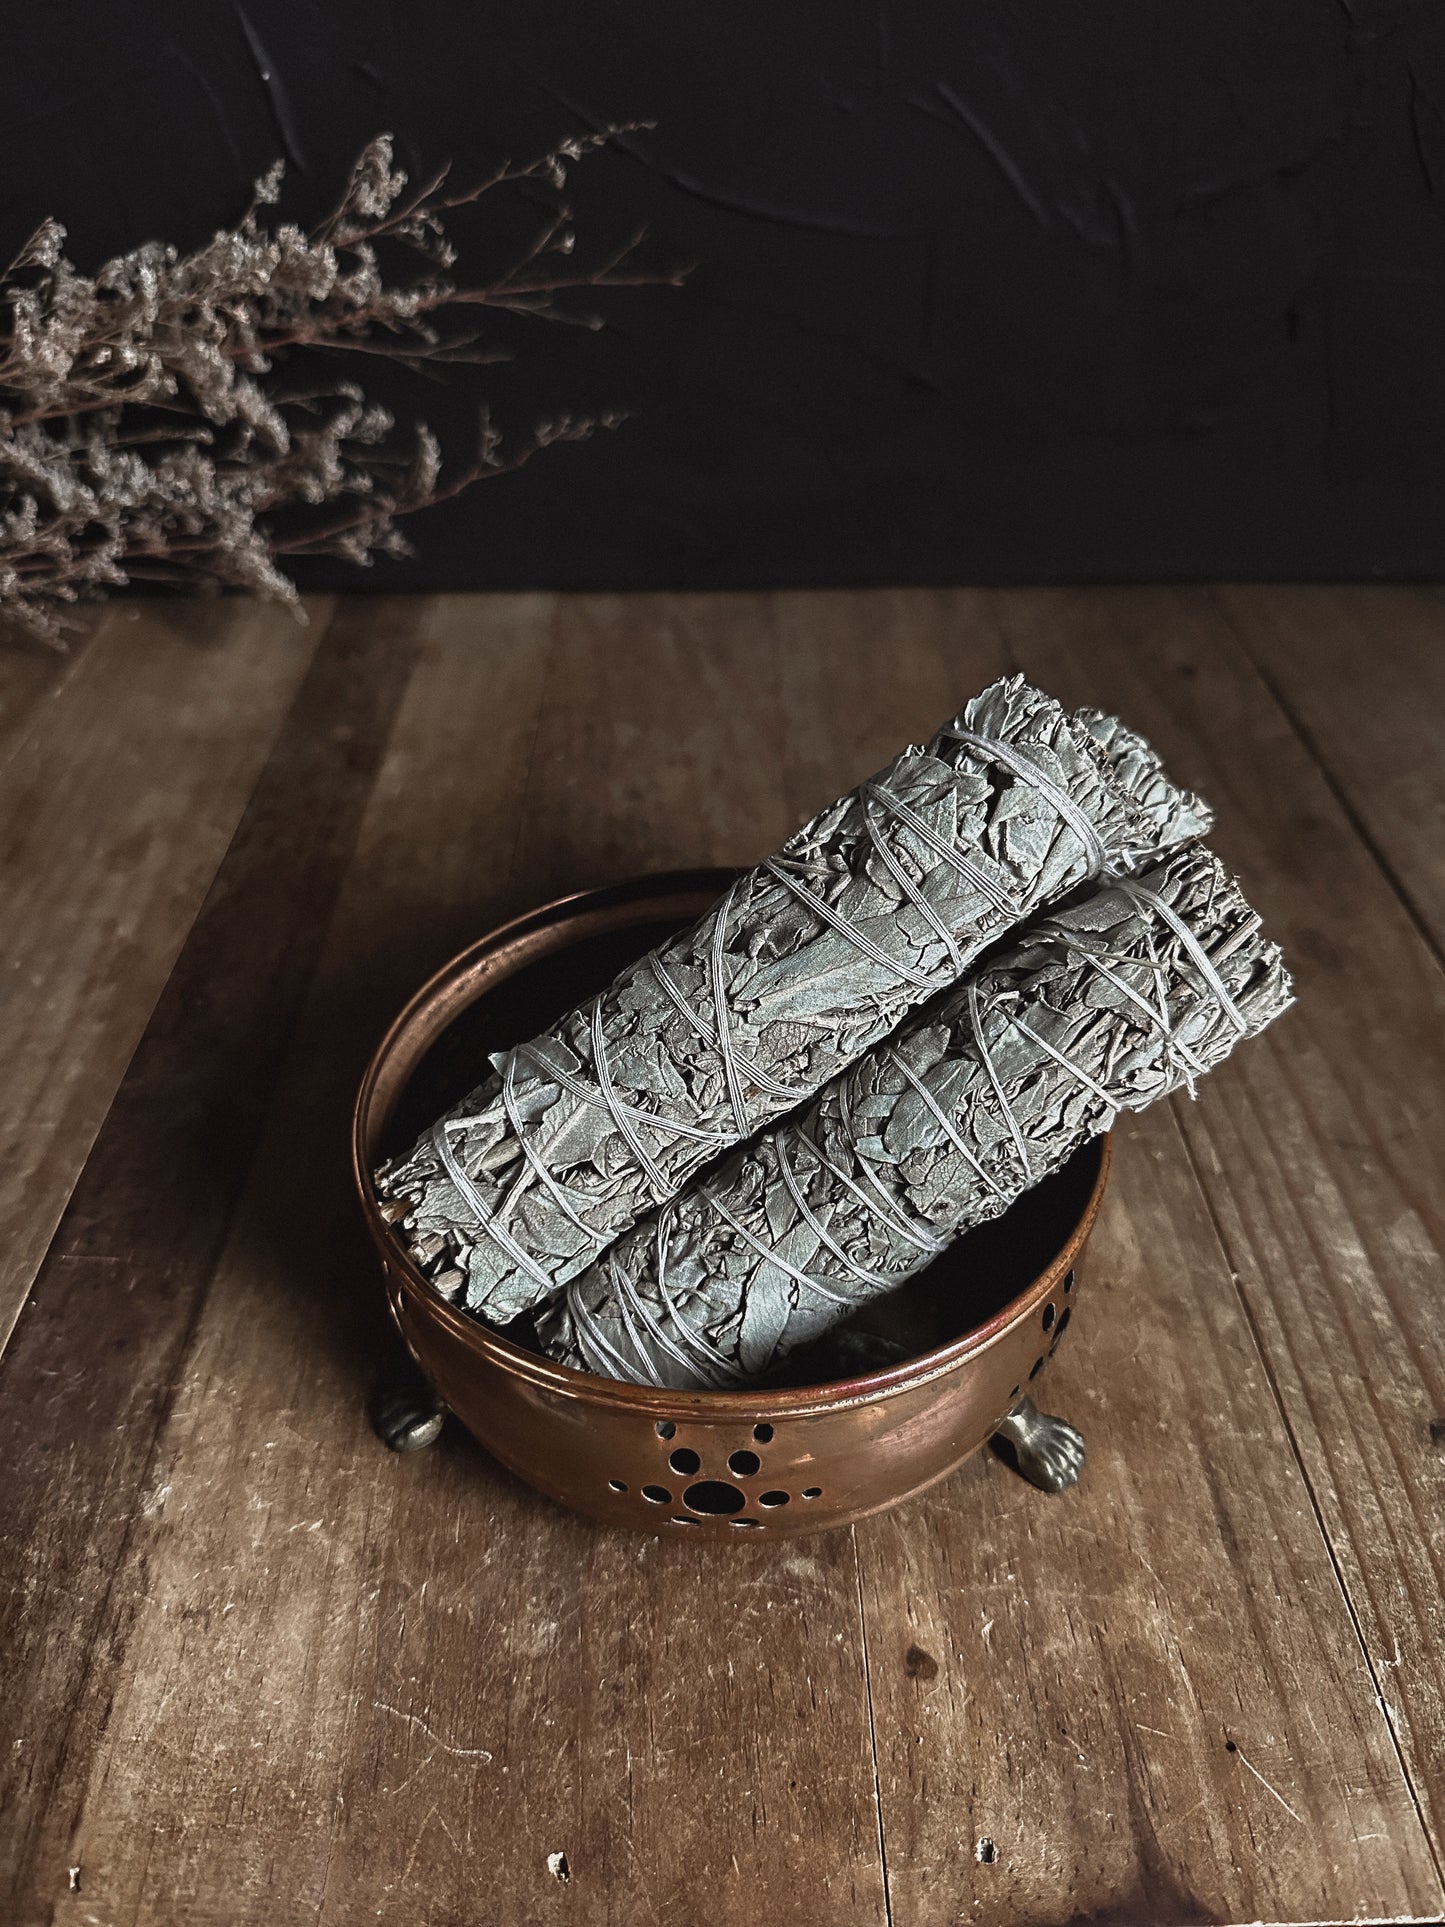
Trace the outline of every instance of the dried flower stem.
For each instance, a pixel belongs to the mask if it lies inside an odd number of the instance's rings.
[[[446,192],[447,167],[410,193],[385,134],[364,149],[334,210],[310,232],[260,217],[280,197],[281,163],[260,179],[242,219],[191,254],[150,242],[83,276],[62,256],[63,228],[47,220],[0,276],[0,438],[0,610],[46,641],[60,638],[63,605],[134,579],[251,590],[296,604],[297,593],[277,559],[327,554],[359,563],[409,552],[399,520],[520,467],[542,449],[618,425],[618,411],[546,421],[508,454],[484,408],[475,458],[442,485],[440,445],[423,424],[408,449],[396,446],[393,417],[348,379],[282,383],[291,352],[383,357],[409,367],[488,364],[506,357],[473,320],[448,331],[438,318],[465,309],[600,328],[601,317],[567,300],[578,293],[680,281],[637,265],[640,231],[598,265],[556,270],[553,260],[573,253],[572,210],[563,202],[550,209],[520,256],[492,280],[462,287],[447,275],[456,258],[444,217],[502,188],[530,183],[560,194],[572,166],[624,128],[566,141],[533,161],[502,164],[475,185]],[[425,272],[390,272],[393,252],[423,261]]]

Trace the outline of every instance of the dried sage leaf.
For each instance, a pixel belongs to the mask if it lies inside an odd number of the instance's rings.
[[[908,747],[882,774],[824,809],[697,923],[620,975],[593,1005],[570,1012],[541,1036],[493,1058],[494,1071],[405,1155],[375,1173],[381,1199],[404,1207],[398,1230],[430,1276],[465,1268],[467,1308],[504,1323],[582,1272],[644,1213],[677,1194],[703,1166],[799,1105],[969,967],[985,948],[1105,865],[1122,872],[1200,833],[1208,809],[1171,783],[1143,739],[1092,710],[1076,718],[1018,676],[989,686],[924,748]]]
[[[1138,1110],[1197,1078],[1288,1007],[1291,986],[1277,947],[1259,935],[1259,921],[1211,852],[1196,847],[1035,922],[1007,954],[956,988],[830,1082],[806,1110],[765,1132],[627,1234],[538,1318],[545,1349],[575,1368],[673,1387],[743,1384],[925,1266],[954,1235],[997,1215],[1125,1110]],[[1094,995],[1102,983],[1115,993],[1106,1005]]]

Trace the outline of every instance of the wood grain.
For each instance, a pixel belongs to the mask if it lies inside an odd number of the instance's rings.
[[[103,613],[99,605],[92,605],[76,615],[75,624],[60,646],[44,643],[20,631],[0,625],[0,766],[7,762],[39,714],[60,695],[76,671],[96,633],[114,610]],[[141,620],[140,608],[126,608],[123,616]]]
[[[978,594],[967,589],[787,592],[770,599],[777,633],[776,706],[790,829],[890,761],[905,743],[926,740],[974,692],[1009,669],[1008,653]]]
[[[1445,955],[1445,753],[1441,733],[1445,710],[1445,603],[1439,593],[1418,586],[1295,586],[1213,590],[1209,593],[1317,760],[1324,776],[1438,950]]]
[[[922,1502],[858,1528],[893,1916],[898,1921],[1118,1922],[1297,1921],[1370,1915],[1434,1916],[1445,1898],[1303,1479],[1170,1114],[1125,1123],[1109,1200],[1093,1242],[1074,1327],[1035,1396],[1083,1430],[1090,1450],[1081,1488],[1057,1500],[1029,1491],[998,1460],[975,1461]]]
[[[1150,734],[1180,775],[1210,794],[1220,814],[1214,840],[1285,947],[1296,972],[1300,1004],[1282,1023],[1211,1078],[1207,1102],[1176,1106],[1185,1139],[1221,1234],[1370,1660],[1373,1679],[1439,1857],[1445,1840],[1445,1465],[1433,1424],[1445,1410],[1445,1227],[1440,1188],[1440,1148],[1445,1139],[1445,977],[1321,771],[1211,601],[1201,592],[1020,593],[995,599],[999,620],[1023,658],[1067,698],[1091,690]]]
[[[513,866],[520,906],[646,871],[713,863],[749,863],[775,843],[786,814],[780,766],[774,635],[768,597],[743,595],[573,596],[562,600]]]
[[[1312,1507],[1188,1161],[1168,1116],[1134,1126],[1094,1254],[1092,1288],[1056,1394],[1092,1440],[1085,1489],[1056,1505],[1040,1500],[994,1462],[972,1465],[925,1503],[858,1529],[890,1894],[898,1921],[1117,1919],[1311,1918],[1332,1911],[1429,1911],[1442,1892]],[[956,591],[899,596],[779,597],[791,752],[810,772],[796,799],[806,809],[870,765],[874,713],[896,743],[925,733],[968,691],[1012,665],[989,598]],[[1251,1777],[1241,1758],[1258,1764],[1298,1819]],[[1261,1495],[1261,1464],[1279,1474]]]
[[[0,1366],[0,1519],[7,1568],[21,1577],[0,1599],[0,1893],[16,1880],[42,1820],[61,1820],[63,1758],[73,1763],[96,1738],[114,1626],[104,1636],[157,1429],[167,1414],[185,1344],[244,1182],[394,713],[415,653],[409,612],[380,600],[348,607],[327,630],[260,781],[121,1085]]]
[[[783,1927],[1440,1917],[1441,1657],[1440,1271],[1445,979],[1420,938],[1432,918],[1428,729],[1407,707],[1432,681],[1428,597],[1335,605],[1202,593],[937,591],[759,596],[471,597],[347,602],[308,668],[259,628],[224,632],[235,670],[180,639],[204,613],[180,606],[131,663],[102,628],[59,682],[36,681],[0,759],[0,801],[39,793],[40,748],[65,771],[60,826],[11,835],[29,951],[89,957],[92,982],[56,993],[102,1013],[100,1044],[30,985],[27,1026],[99,1108],[67,1136],[75,1169],[14,1219],[33,1271],[105,1105],[99,1064],[120,1088],[0,1369],[0,1906],[7,1923],[535,1922],[776,1921]],[[391,1343],[346,1183],[341,1122],[374,1037],[417,981],[497,919],[560,891],[663,865],[749,861],[1017,657],[1067,701],[1117,704],[1220,809],[1219,844],[1299,966],[1301,1007],[1187,1104],[1129,1127],[1074,1335],[1042,1383],[1092,1445],[1082,1489],[1050,1501],[983,1459],[908,1510],[820,1540],[723,1549],[609,1535],[542,1504],[450,1429],[433,1455],[393,1461],[373,1443],[362,1408]],[[1422,827],[1393,844],[1366,796],[1391,720],[1349,728],[1362,699],[1349,638],[1395,626],[1402,634],[1397,791]],[[147,941],[116,957],[114,870],[139,876]],[[1329,676],[1312,683],[1304,640],[1327,623]]]
[[[0,1128],[0,1345],[7,1336],[117,1085],[244,808],[330,609],[319,604],[309,631],[276,607],[233,600],[190,611],[184,629],[151,604],[114,609],[53,698],[38,709],[0,771],[0,893],[6,904],[0,1034],[8,1098]]]
[[[876,1818],[853,1560],[846,1538],[778,1560],[612,1538],[537,1504],[460,1439],[422,1463],[389,1460],[370,1437],[361,1408],[382,1340],[379,1301],[346,1189],[338,1139],[316,1140],[315,1120],[342,1114],[366,1050],[407,981],[431,966],[436,928],[454,925],[463,872],[475,925],[491,920],[513,847],[551,638],[540,611],[475,627],[452,604],[409,683],[320,967],[230,1239],[207,1294],[134,1510],[99,1650],[94,1739],[74,1751],[28,1853],[20,1889],[23,1914],[237,1921],[274,1919],[278,1888],[297,1917],[343,1921],[406,1910],[440,1922],[483,1918],[649,1920],[719,1897],[720,1920],[755,1912],[806,1857],[815,1919],[875,1922],[882,1910]],[[489,756],[438,760],[438,752],[486,707],[494,722]],[[567,1855],[568,1881],[548,1870],[551,1853]],[[78,1896],[56,1876],[80,1865]]]

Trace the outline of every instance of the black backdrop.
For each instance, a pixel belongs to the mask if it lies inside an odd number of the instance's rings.
[[[598,122],[648,118],[658,126],[586,168],[577,196],[585,243],[600,249],[645,219],[654,259],[698,262],[688,287],[612,296],[604,335],[531,331],[514,366],[470,372],[445,389],[392,383],[388,398],[464,440],[482,386],[514,429],[556,405],[626,404],[637,414],[617,435],[545,460],[414,525],[418,560],[379,569],[376,586],[661,586],[1205,576],[1339,576],[1445,574],[1445,6],[1369,0],[998,0],[880,0],[866,7],[821,0],[511,0],[48,0],[7,11],[0,125],[0,246],[55,212],[83,265],[154,234],[191,244],[240,210],[250,178],[280,153],[291,162],[286,212],[302,219],[329,204],[355,150],[384,127],[416,170],[449,158],[466,174]]]

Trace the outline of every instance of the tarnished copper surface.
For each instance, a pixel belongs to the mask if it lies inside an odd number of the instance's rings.
[[[388,1123],[427,1053],[453,1024],[534,965],[558,975],[557,1009],[581,994],[561,978],[590,940],[637,927],[638,949],[705,910],[725,888],[731,872],[700,870],[660,875],[585,893],[537,909],[485,937],[430,980],[390,1027],[367,1070],[354,1113],[353,1160],[363,1212],[380,1256],[390,1305],[409,1349],[452,1411],[496,1458],[547,1496],[612,1525],[716,1537],[805,1532],[849,1521],[897,1503],[944,1476],[988,1440],[1024,1392],[1032,1391],[1072,1312],[1083,1254],[1111,1163],[1107,1138],[1078,1155],[1069,1209],[1033,1229],[1052,1253],[991,1317],[891,1368],[823,1385],[726,1393],[652,1391],[573,1371],[509,1341],[446,1302],[428,1285],[380,1214],[369,1174],[383,1147]],[[953,1259],[947,1252],[909,1292],[941,1296],[935,1274]]]

